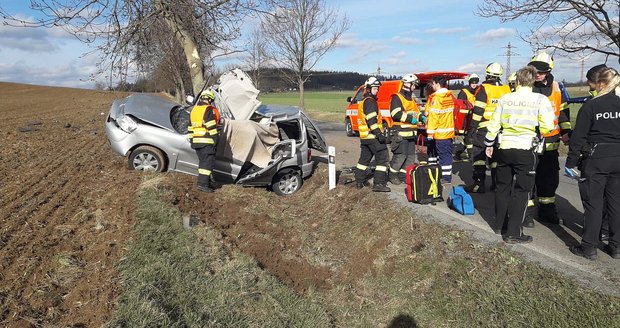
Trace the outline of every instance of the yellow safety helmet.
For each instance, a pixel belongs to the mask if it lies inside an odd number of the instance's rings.
[[[412,83],[415,85],[419,85],[419,80],[417,76],[413,74],[407,74],[402,77],[402,82],[405,83]]]
[[[493,63],[488,64],[486,68],[486,75],[489,76],[500,78],[503,74],[503,70],[502,66],[498,63],[497,62],[493,62]]]
[[[532,58],[528,65],[530,65],[536,68],[538,72],[549,72],[553,69],[554,65],[554,61],[552,56],[543,51],[532,57]]]
[[[209,99],[213,101],[214,99],[215,101],[215,95],[212,89],[206,89],[201,93],[199,98],[202,100],[206,100]]]
[[[376,77],[372,76],[367,79],[364,84],[366,88],[376,87],[380,87],[381,85],[381,83]]]
[[[514,72],[510,74],[507,79],[508,83],[516,83],[516,72]]]

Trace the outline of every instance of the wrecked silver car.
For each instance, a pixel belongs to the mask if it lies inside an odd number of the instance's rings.
[[[297,107],[287,106],[264,105],[257,98],[259,93],[248,76],[238,68],[222,75],[213,88],[216,96],[215,104],[221,114],[221,132],[212,176],[218,183],[232,183],[248,186],[268,186],[279,195],[292,194],[300,189],[304,179],[313,174],[314,164],[311,158],[311,148],[323,152],[327,151],[326,143],[320,131],[307,115]],[[112,151],[128,158],[128,168],[133,170],[172,171],[196,175],[198,170],[198,158],[187,137],[190,113],[193,105],[183,106],[155,95],[135,94],[128,97],[114,101],[105,124],[106,133]]]

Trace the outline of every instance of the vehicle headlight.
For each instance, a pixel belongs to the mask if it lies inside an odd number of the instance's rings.
[[[118,124],[119,128],[123,130],[124,132],[131,133],[138,128],[136,121],[134,121],[131,117],[124,115],[122,115],[116,119],[116,123]]]

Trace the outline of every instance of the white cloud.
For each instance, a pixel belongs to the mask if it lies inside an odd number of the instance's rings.
[[[50,67],[29,65],[21,61],[11,64],[6,64],[0,63],[0,81],[7,81],[32,84],[56,86],[79,87],[90,88],[94,84],[90,79],[90,74],[96,71],[96,67],[88,64],[73,62],[63,65]]]
[[[467,63],[457,67],[456,70],[458,71],[470,73],[474,73],[481,75],[485,70],[487,64],[477,63]]]
[[[451,28],[432,28],[424,30],[423,34],[436,34],[434,35],[441,34],[452,34],[464,32],[468,30],[468,28],[464,27],[455,27]]]
[[[4,25],[0,25],[0,52],[4,49],[14,49],[31,53],[48,53],[60,50],[58,44],[72,37],[72,36],[60,28],[43,28],[19,27]]]
[[[496,29],[492,29],[485,32],[473,35],[471,38],[475,40],[480,44],[493,42],[502,39],[511,38],[517,34],[516,30],[512,28],[498,28]]]
[[[407,45],[420,44],[424,42],[421,39],[408,37],[407,37],[396,36],[392,38],[392,41],[396,43]]]

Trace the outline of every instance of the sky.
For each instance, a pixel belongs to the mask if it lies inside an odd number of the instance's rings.
[[[459,1],[455,0],[443,0],[440,7],[433,1],[407,0],[332,0],[325,3],[339,10],[340,14],[348,17],[351,23],[350,29],[340,38],[336,47],[326,54],[315,66],[316,70],[349,71],[371,74],[378,72],[388,75],[401,75],[418,72],[444,70],[475,73],[483,77],[485,67],[492,62],[499,62],[507,72],[507,49],[509,42],[512,47],[511,72],[527,64],[535,51],[519,37],[529,32],[530,25],[523,22],[513,22],[501,23],[498,19],[478,17],[474,13],[482,0]],[[98,54],[87,54],[92,50],[61,29],[29,28],[19,28],[0,25],[0,81],[85,88],[93,88],[96,81],[104,82],[106,77],[100,76],[91,79],[91,75],[97,71]],[[556,55],[553,73],[556,79],[572,82],[580,81],[589,67],[605,62],[605,56],[592,56],[583,62],[583,74],[581,60]],[[0,6],[19,16],[31,17],[37,14],[28,8],[29,1],[19,0],[1,0]],[[240,62],[239,56],[217,60],[216,65],[229,66]],[[617,58],[610,58],[607,65],[618,68]]]

